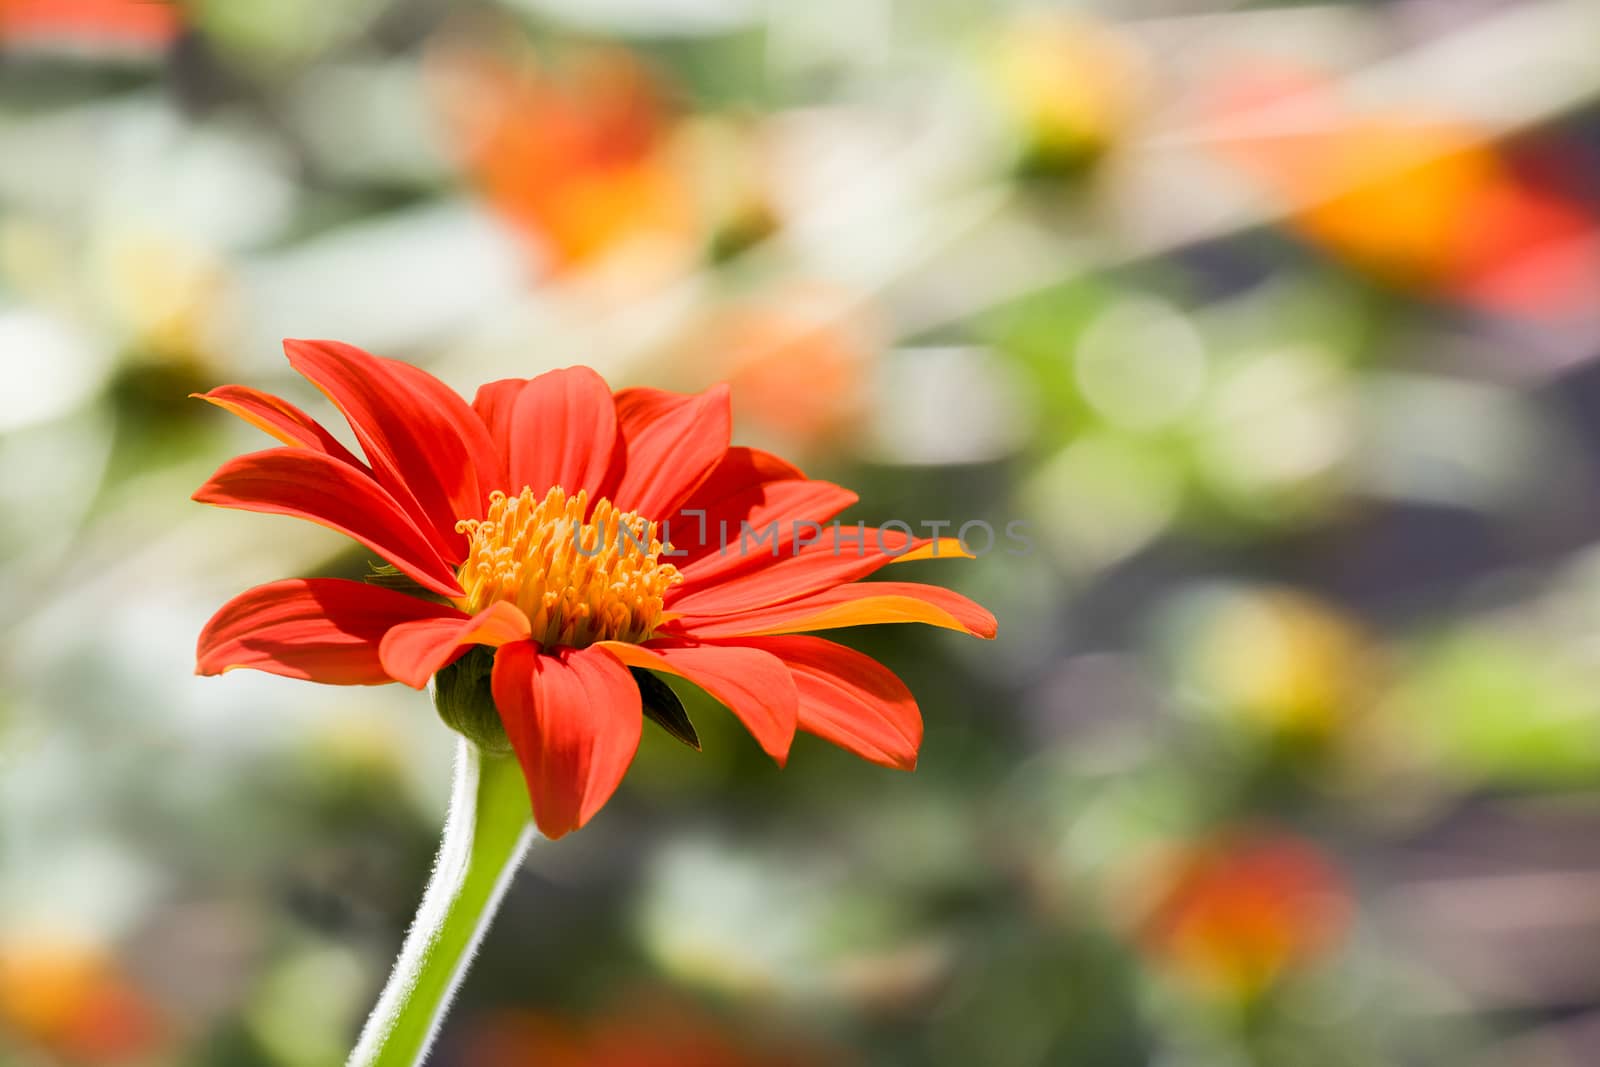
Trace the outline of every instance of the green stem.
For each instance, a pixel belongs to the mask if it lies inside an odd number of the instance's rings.
[[[514,758],[485,753],[477,744],[462,738],[458,747],[451,800],[435,869],[391,975],[346,1067],[418,1067],[424,1060],[475,951],[534,835],[529,816],[529,802],[519,766]]]

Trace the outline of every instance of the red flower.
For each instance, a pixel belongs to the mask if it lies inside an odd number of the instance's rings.
[[[1315,963],[1336,947],[1350,922],[1350,892],[1330,859],[1312,843],[1288,834],[1262,829],[1238,829],[1173,851],[1141,930],[1144,947],[1196,986],[1249,999],[1259,994],[1287,972]]]
[[[156,46],[165,46],[183,31],[184,15],[179,7],[164,0],[0,0],[0,41],[84,41]]]
[[[0,944],[0,1032],[52,1055],[49,1062],[113,1064],[156,1061],[160,1053],[169,1052],[175,1034],[168,1015],[136,983],[120,962],[96,946],[41,940],[24,940]]]
[[[1528,165],[1548,153],[1561,172],[1581,172],[1583,166],[1552,140],[1514,147],[1496,143],[1493,131],[1399,102],[1380,111],[1356,110],[1326,73],[1290,66],[1258,65],[1233,71],[1223,84],[1218,112],[1223,150],[1291,208],[1289,225],[1314,244],[1391,285],[1516,318],[1557,323],[1587,316],[1600,272],[1600,225],[1592,208],[1556,186]],[[1274,108],[1292,105],[1295,130],[1274,129]],[[1251,129],[1254,114],[1264,115],[1263,128]]]
[[[437,49],[432,81],[447,135],[466,171],[493,209],[540,248],[557,271],[593,264],[630,243],[659,241],[674,248],[694,243],[698,224],[692,190],[672,150],[672,118],[665,89],[633,53],[611,48],[579,51],[562,70],[550,69],[499,45],[492,47],[450,44]]]
[[[545,1067],[806,1067],[854,1062],[842,1059],[839,1050],[800,1042],[792,1034],[740,1032],[688,1001],[662,995],[634,995],[609,1007],[603,1014],[581,1020],[525,1011],[503,1011],[463,1025],[460,1062],[467,1067],[522,1067],[528,1063]]]
[[[506,737],[524,769],[539,830],[553,838],[585,824],[615,791],[640,742],[643,704],[633,668],[679,675],[726,704],[774,759],[785,760],[797,727],[888,767],[912,768],[922,733],[920,714],[905,684],[868,656],[802,632],[880,622],[924,622],[992,638],[996,621],[982,607],[945,589],[913,583],[859,581],[891,561],[963,554],[954,539],[916,540],[895,530],[849,527],[815,532],[858,498],[759,450],[731,447],[727,388],[686,396],[641,387],[613,393],[595,371],[579,367],[483,385],[471,406],[425,371],[335,342],[289,341],[288,360],[341,409],[366,455],[365,463],[294,405],[243,386],[223,386],[203,396],[265,430],[286,446],[231,459],[193,497],[209,504],[306,518],[355,538],[416,584],[418,595],[347,579],[291,579],[254,588],[224,605],[200,634],[197,672],[210,675],[241,667],[333,684],[403,683],[418,688],[478,645],[494,650],[490,690]],[[757,532],[777,531],[753,550],[739,536],[744,522]]]

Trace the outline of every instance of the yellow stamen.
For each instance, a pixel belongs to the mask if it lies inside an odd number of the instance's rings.
[[[514,603],[529,616],[533,639],[547,645],[585,646],[600,640],[643,641],[663,619],[663,598],[667,589],[682,578],[675,567],[659,560],[671,547],[657,539],[657,524],[630,512],[620,512],[605,498],[598,499],[590,512],[586,490],[570,497],[556,486],[537,502],[529,487],[513,498],[494,491],[486,518],[457,522],[456,531],[469,535],[470,549],[457,578],[466,595],[455,603],[466,612],[477,613],[499,599]]]

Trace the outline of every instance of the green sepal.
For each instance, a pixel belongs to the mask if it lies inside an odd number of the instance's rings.
[[[678,696],[668,685],[651,672],[643,668],[629,667],[630,671],[640,691],[642,709],[645,716],[658,724],[671,736],[698,752],[701,746],[697,733]]]
[[[434,676],[434,703],[440,717],[447,726],[476,743],[487,752],[497,754],[510,753],[511,747],[492,696],[491,680],[495,649],[484,646],[473,646],[467,653]]]
[[[369,571],[362,579],[365,583],[437,603],[449,603],[447,599],[421,585],[414,579],[391,564],[368,560]]]

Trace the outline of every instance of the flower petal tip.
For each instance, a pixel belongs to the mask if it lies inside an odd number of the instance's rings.
[[[538,820],[536,810],[534,816],[535,825],[540,835],[550,841],[558,840],[570,833],[583,828],[589,823],[590,819],[583,819],[571,824],[542,823]]]
[[[209,665],[203,662],[197,662],[194,673],[198,677],[219,677],[238,669],[242,669],[246,665],[233,663],[220,665]]]
[[[962,559],[973,559],[977,557],[965,545],[959,537],[940,537],[919,546],[895,555],[891,562],[896,563],[935,559],[957,558]]]

